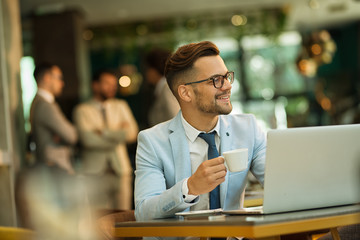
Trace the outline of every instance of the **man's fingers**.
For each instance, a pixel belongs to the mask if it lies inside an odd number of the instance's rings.
[[[221,181],[221,182],[225,181],[226,171],[220,171],[216,173],[215,172],[214,176],[216,180],[217,181]]]
[[[216,186],[225,181],[225,178],[227,171],[225,166],[223,157],[219,157],[206,161],[202,163],[194,174],[189,178],[188,183],[189,193],[194,194],[192,195],[197,195],[208,192],[215,188]]]
[[[223,157],[221,156],[211,159],[208,160],[204,162],[206,165],[210,167],[211,166],[219,165],[224,164],[224,160],[225,161]]]
[[[218,166],[216,167],[212,167],[211,173],[206,176],[207,180],[207,182],[211,185],[215,184],[217,185],[224,181],[225,181],[225,177],[227,172],[225,167]],[[216,168],[218,169],[215,169]]]
[[[211,190],[209,191],[211,191],[220,184],[225,181],[225,176],[227,175],[222,172],[219,172],[214,175],[213,176],[214,180],[212,181],[210,185],[211,185]]]
[[[221,171],[225,171],[225,175],[227,170],[222,157],[218,158],[216,158],[211,160],[207,160],[212,162],[208,165],[206,166],[210,169],[209,172],[212,173],[216,173]]]

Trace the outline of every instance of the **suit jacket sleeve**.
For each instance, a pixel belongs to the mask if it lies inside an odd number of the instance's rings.
[[[104,138],[105,134],[100,135],[100,134],[95,133],[94,131],[89,131],[79,129],[79,134],[81,141],[82,145],[86,148],[97,149],[112,149],[116,147],[118,143],[118,142],[105,137]],[[118,132],[119,136],[126,135],[121,132]]]
[[[115,141],[118,143],[131,143],[135,142],[137,137],[138,131],[138,127],[137,123],[127,102],[120,100],[117,101],[119,107],[118,107],[117,111],[119,111],[123,118],[123,120],[119,123],[118,128],[119,129],[104,129],[103,132],[103,137],[106,139],[110,140]]]
[[[254,116],[250,115],[252,118],[253,126],[254,146],[252,156],[253,154],[250,171],[251,169],[251,171],[261,184],[263,187],[264,183],[265,162],[266,148],[266,137],[264,133],[259,126]]]
[[[74,145],[77,142],[78,138],[76,129],[66,118],[63,114],[59,106],[55,103],[56,104],[41,104],[40,109],[39,107],[39,112],[43,114],[46,114],[46,118],[39,118],[39,121],[53,132],[60,137],[62,141],[68,144]]]
[[[79,132],[79,136],[81,140],[82,145],[86,148],[97,149],[112,149],[116,147],[119,141],[125,141],[125,131],[121,130],[103,131],[103,134],[99,134],[94,130],[97,130],[95,124],[93,124],[91,113],[87,112],[86,105],[80,105],[75,108],[74,115],[74,121]]]
[[[170,182],[169,176],[165,177],[166,174],[174,174],[172,173],[165,173],[166,165],[172,165],[173,163],[170,155],[165,152],[160,152],[165,149],[171,149],[164,143],[160,142],[156,142],[156,144],[162,145],[162,148],[154,147],[151,137],[154,132],[149,132],[143,131],[139,133],[138,140],[138,146],[136,156],[136,165],[135,200],[135,216],[138,221],[160,218],[172,217],[175,213],[183,211],[198,202],[198,199],[192,203],[186,203],[183,198],[182,193],[182,186],[183,180],[173,184],[173,186]]]
[[[125,121],[127,124],[125,129],[126,131],[126,142],[128,143],[132,143],[136,141],[138,133],[139,132],[138,125],[129,106],[126,101],[121,101],[122,105],[121,106],[121,110],[124,117]]]

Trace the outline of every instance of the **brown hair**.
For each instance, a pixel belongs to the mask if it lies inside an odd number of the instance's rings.
[[[103,74],[109,74],[115,76],[117,79],[119,76],[118,72],[110,68],[104,68],[102,69],[101,69],[94,73],[92,77],[92,80],[93,84],[95,82],[100,82],[100,78],[101,78]]]
[[[181,47],[172,55],[170,57],[167,61],[165,68],[165,75],[168,84],[174,95],[177,97],[177,86],[183,83],[185,81],[180,81],[181,79],[185,79],[186,75],[190,73],[192,69],[193,65],[195,61],[202,57],[209,56],[214,56],[219,55],[219,50],[215,44],[209,41],[204,41],[197,43],[192,43],[185,45]]]
[[[33,74],[36,82],[38,83],[42,81],[43,78],[46,73],[51,72],[51,71],[53,67],[57,67],[57,65],[52,63],[46,62],[44,62],[40,64],[36,66],[36,67]]]

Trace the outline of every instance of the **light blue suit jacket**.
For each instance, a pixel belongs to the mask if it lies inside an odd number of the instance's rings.
[[[160,218],[173,217],[175,213],[183,211],[188,211],[190,207],[198,202],[198,200],[192,203],[186,203],[183,198],[182,193],[182,184],[184,180],[192,175],[189,148],[186,135],[181,120],[181,110],[176,117],[171,120],[157,125],[152,128],[141,131],[138,136],[138,144],[136,156],[135,187],[135,216],[138,221]],[[266,141],[265,135],[259,128],[253,115],[245,114],[231,115],[220,115],[220,154],[227,151],[239,148],[248,148],[248,168],[240,172],[227,172],[226,179],[220,186],[220,195],[221,207],[224,209],[238,209],[240,206],[240,197],[245,187],[248,171],[250,170],[263,185],[264,177]]]

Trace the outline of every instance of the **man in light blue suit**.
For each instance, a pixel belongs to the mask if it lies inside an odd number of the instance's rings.
[[[136,157],[135,202],[135,216],[138,221],[160,218],[172,217],[178,212],[193,210],[204,210],[210,208],[209,199],[210,193],[220,184],[220,207],[224,209],[237,209],[241,207],[243,200],[241,196],[245,188],[247,174],[250,170],[263,185],[264,176],[266,141],[264,133],[259,128],[253,115],[245,114],[230,115],[232,108],[230,97],[234,73],[228,70],[223,60],[219,55],[219,50],[213,43],[205,41],[181,46],[168,60],[165,70],[165,76],[169,86],[179,103],[181,109],[175,118],[140,132],[138,136],[138,144]],[[224,164],[224,159],[221,155],[223,152],[239,148],[248,148],[248,166],[246,170],[239,172],[228,172]],[[217,151],[221,156],[208,160],[208,143],[199,136],[200,133],[211,133],[214,132]]]

